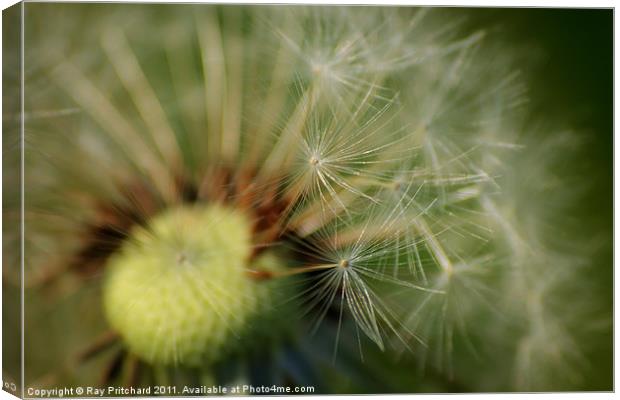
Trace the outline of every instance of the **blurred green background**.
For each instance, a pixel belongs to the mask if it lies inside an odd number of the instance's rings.
[[[570,181],[585,182],[589,185],[580,201],[573,208],[574,223],[584,242],[593,241],[597,249],[597,257],[591,261],[592,278],[597,280],[604,292],[595,294],[607,299],[608,309],[603,311],[611,315],[613,307],[613,232],[613,145],[614,141],[613,106],[613,9],[595,9],[497,8],[493,9],[473,9],[469,11],[471,27],[491,27],[490,33],[504,38],[509,42],[523,47],[526,57],[533,57],[532,70],[525,75],[530,77],[528,90],[533,112],[548,115],[551,120],[560,121],[580,135],[581,142],[576,157],[566,158],[564,170]],[[587,381],[587,388],[591,390],[611,390],[613,386],[613,331],[605,335],[593,337],[596,353],[592,355],[592,363]]]

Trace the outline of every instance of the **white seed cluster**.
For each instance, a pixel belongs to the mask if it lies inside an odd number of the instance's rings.
[[[572,313],[583,313],[579,283],[562,308],[548,301],[559,285],[576,283],[583,249],[549,245],[550,221],[561,219],[543,200],[550,191],[571,190],[551,171],[560,143],[572,143],[572,135],[539,134],[529,126],[524,85],[513,58],[482,32],[470,32],[428,8],[265,7],[163,6],[149,13],[110,4],[101,15],[67,5],[57,16],[49,4],[28,4],[32,16],[57,21],[45,34],[27,34],[40,71],[55,87],[27,100],[30,111],[57,109],[57,116],[32,122],[32,141],[49,156],[28,158],[29,206],[49,210],[30,226],[33,264],[53,253],[61,263],[78,248],[80,222],[96,219],[95,203],[136,205],[119,191],[120,182],[143,182],[162,209],[178,209],[181,202],[176,178],[183,175],[196,190],[199,204],[213,204],[232,191],[228,206],[262,211],[274,197],[286,204],[269,223],[278,240],[247,237],[249,230],[229,220],[226,230],[217,230],[217,215],[169,214],[151,220],[155,233],[141,229],[110,262],[111,274],[105,307],[112,326],[125,333],[130,347],[150,361],[191,359],[218,348],[240,326],[235,320],[245,313],[243,261],[252,246],[272,246],[303,256],[282,261],[290,274],[309,274],[315,280],[293,296],[313,311],[303,315],[318,331],[329,308],[354,321],[358,329],[345,338],[340,324],[336,341],[359,342],[355,332],[366,336],[383,349],[413,349],[417,358],[473,383],[469,359],[503,360],[501,367],[490,361],[478,370],[490,380],[526,390],[548,386],[548,375],[533,371],[576,371],[569,379],[578,379],[581,354],[569,328]],[[157,320],[158,311],[168,308],[183,328],[183,347],[168,346],[171,322]],[[216,249],[232,253],[208,274],[198,271]],[[179,235],[195,245],[187,250],[174,246]],[[177,315],[173,298],[188,309]],[[62,218],[63,233],[49,219]],[[207,239],[218,231],[226,237]],[[227,182],[216,171],[227,171]],[[180,231],[162,232],[176,225]]]

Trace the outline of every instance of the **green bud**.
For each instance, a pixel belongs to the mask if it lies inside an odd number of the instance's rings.
[[[104,306],[108,321],[119,333],[131,351],[150,363],[193,365],[215,361],[228,351],[247,346],[244,340],[255,329],[254,325],[266,314],[265,320],[273,319],[273,308],[265,305],[271,303],[272,292],[277,289],[273,284],[254,280],[247,273],[252,252],[251,231],[252,225],[248,216],[239,211],[219,205],[185,206],[169,210],[152,219],[146,227],[135,228],[122,249],[109,260],[106,271],[107,275],[104,288]],[[269,269],[280,269],[278,258],[269,254]]]

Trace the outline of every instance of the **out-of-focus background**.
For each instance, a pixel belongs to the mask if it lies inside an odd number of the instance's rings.
[[[582,143],[575,158],[567,158],[563,166],[567,174],[578,177],[589,184],[583,199],[575,207],[573,214],[575,226],[580,226],[583,241],[598,241],[599,245],[596,258],[592,260],[593,277],[605,291],[595,295],[607,298],[608,312],[612,313],[613,293],[613,248],[612,238],[613,228],[613,11],[601,9],[555,9],[533,8],[505,9],[477,9],[469,11],[472,26],[491,26],[493,32],[504,37],[510,42],[523,48],[524,56],[533,57],[536,61],[526,75],[531,77],[528,87],[532,110],[536,113],[545,114],[555,121],[562,121],[581,136]],[[608,336],[598,336],[592,339],[601,342],[596,346],[598,350],[593,358],[585,389],[598,390],[609,390],[613,385],[613,355],[612,350],[613,332],[609,331]]]

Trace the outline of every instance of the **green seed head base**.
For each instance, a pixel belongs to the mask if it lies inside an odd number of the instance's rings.
[[[250,219],[240,211],[217,205],[203,206],[185,206],[169,210],[152,219],[147,227],[135,228],[121,250],[109,260],[104,291],[104,306],[108,321],[120,334],[132,352],[150,363],[195,365],[215,361],[234,347],[248,347],[244,341],[258,331],[254,326],[270,322],[274,301],[270,293],[277,289],[272,282],[262,282],[251,279],[247,273],[252,251]],[[268,253],[257,259],[255,264],[272,269],[280,269],[279,258]]]

